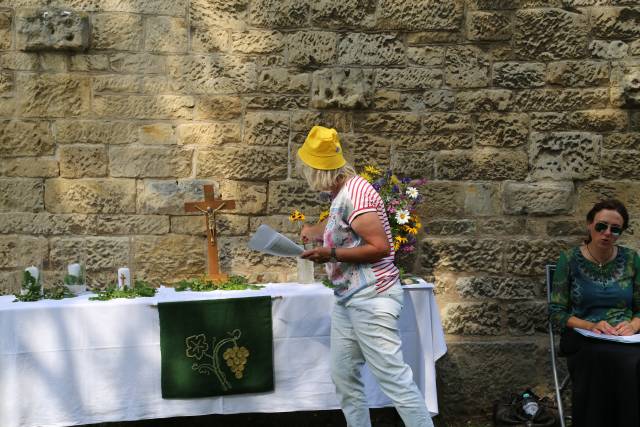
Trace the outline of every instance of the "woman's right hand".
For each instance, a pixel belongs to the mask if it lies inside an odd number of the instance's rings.
[[[611,335],[618,335],[618,334],[617,330],[604,320],[602,320],[592,325],[590,330],[595,333],[603,333]]]

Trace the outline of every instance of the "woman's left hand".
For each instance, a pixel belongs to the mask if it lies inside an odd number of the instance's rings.
[[[331,257],[331,249],[328,247],[318,247],[313,249],[305,250],[300,256],[301,258],[310,260],[316,263],[325,263],[329,261]]]
[[[626,321],[621,322],[615,326],[615,328],[619,336],[627,336],[634,335],[636,332],[635,328],[632,326],[630,322]]]

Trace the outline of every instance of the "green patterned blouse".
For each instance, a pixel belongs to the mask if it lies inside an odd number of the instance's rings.
[[[601,268],[595,263],[585,258],[578,246],[561,253],[555,271],[551,296],[550,312],[551,320],[563,330],[566,326],[567,320],[572,316],[592,322],[605,320],[613,326],[625,320],[629,321],[633,317],[640,317],[640,257],[636,251],[622,246],[618,246],[618,252],[614,260],[610,261]]]

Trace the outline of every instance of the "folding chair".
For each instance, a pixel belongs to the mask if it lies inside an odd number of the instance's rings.
[[[550,342],[550,349],[553,375],[558,414],[560,419],[561,427],[565,427],[565,418],[562,400],[562,392],[566,387],[569,381],[569,377],[568,373],[560,383],[558,377],[557,360],[554,331],[550,316],[548,318],[548,330]],[[556,266],[552,264],[545,266],[546,276],[546,282],[547,304],[550,305],[551,301],[552,282]],[[571,416],[567,416],[566,419],[571,419]]]

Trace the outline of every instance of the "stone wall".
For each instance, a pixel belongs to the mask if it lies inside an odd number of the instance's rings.
[[[348,155],[358,166],[370,163],[430,179],[422,212],[426,231],[412,270],[435,280],[450,352],[439,364],[439,394],[444,419],[486,413],[497,395],[531,385],[547,390],[550,379],[544,330],[543,266],[584,236],[584,214],[596,199],[614,195],[628,204],[633,218],[640,216],[640,169],[637,165],[640,143],[640,1],[623,0],[0,0],[0,289],[16,291],[21,267],[42,261],[49,280],[56,278],[69,260],[84,252],[92,284],[102,286],[112,280],[117,266],[132,264],[139,276],[159,282],[199,274],[206,268],[202,217],[184,214],[183,202],[202,199],[202,184],[213,184],[221,197],[239,200],[237,208],[218,216],[223,268],[264,282],[295,278],[295,264],[246,250],[247,237],[263,222],[295,234],[286,217],[293,207],[315,216],[323,206],[296,173],[294,152],[313,123],[338,128]],[[640,247],[634,220],[623,242]]]

